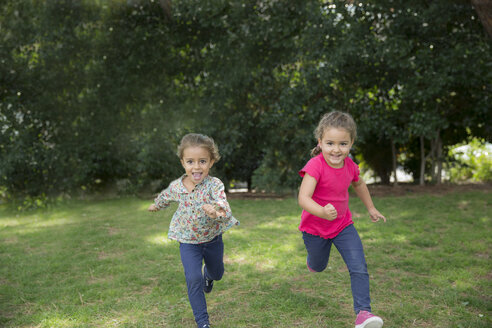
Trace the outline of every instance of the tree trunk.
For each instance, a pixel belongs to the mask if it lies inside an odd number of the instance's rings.
[[[391,137],[391,141],[392,159],[392,166],[393,170],[394,180],[393,184],[396,186],[398,184],[397,173],[397,159],[396,148],[393,137],[392,139]]]
[[[432,181],[437,184],[441,184],[442,164],[442,141],[440,137],[440,130],[438,129],[435,139],[431,140],[431,148],[429,156],[431,157],[432,161],[432,167],[431,171],[432,177]]]
[[[425,168],[427,160],[430,158],[432,159],[432,163],[431,174],[433,181],[435,177],[435,169],[434,171],[436,160],[435,162],[436,152],[436,145],[437,139],[431,140],[431,149],[430,149],[428,154],[426,156],[425,151],[425,138],[422,134],[420,137],[421,159],[420,177],[419,182],[420,186],[425,184]],[[440,135],[439,129],[437,134],[439,135],[437,137],[440,141],[439,133]]]
[[[442,167],[443,159],[442,157],[443,149],[442,141],[439,134],[438,134],[437,138],[438,138],[436,148],[437,166],[437,177],[436,182],[438,185],[442,183]]]
[[[425,183],[425,164],[426,160],[425,151],[425,146],[424,144],[425,140],[424,136],[420,136],[420,143],[421,157],[420,176],[419,181],[419,185],[424,185]]]
[[[431,178],[433,182],[436,182],[437,178],[437,165],[438,159],[435,151],[439,136],[438,135],[435,139],[431,140],[431,151],[430,155],[431,159]]]
[[[490,0],[471,0],[471,2],[476,11],[479,18],[484,28],[484,29],[490,38],[492,39],[492,1]]]

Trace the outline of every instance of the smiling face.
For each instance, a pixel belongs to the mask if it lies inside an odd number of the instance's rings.
[[[318,139],[318,142],[321,148],[322,154],[327,164],[334,168],[342,168],[344,165],[344,159],[348,156],[353,143],[349,132],[342,128],[326,128],[321,139]]]
[[[187,177],[186,182],[191,183],[190,186],[195,186],[204,180],[205,177],[208,176],[210,170],[214,163],[209,152],[206,148],[198,146],[188,146],[183,151],[183,156],[181,160],[182,165],[185,170]]]

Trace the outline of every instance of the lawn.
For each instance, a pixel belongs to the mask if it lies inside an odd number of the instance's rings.
[[[120,198],[107,200],[72,200],[52,209],[21,213],[0,206],[0,327],[195,327],[192,313],[187,299],[186,288],[177,243],[167,239],[167,230],[174,208],[154,213],[145,211],[151,201],[134,198]],[[381,197],[374,197],[377,207],[388,219],[388,223],[371,223],[361,202],[356,197],[350,200],[355,223],[364,244],[370,273],[373,311],[385,319],[385,327],[492,327],[492,271],[491,252],[492,240],[491,193],[486,191],[467,191],[439,195],[427,194]],[[354,318],[348,271],[334,247],[329,265],[323,273],[309,274],[305,264],[306,253],[298,227],[300,209],[293,198],[281,199],[230,199],[231,206],[241,225],[224,234],[226,272],[223,279],[215,284],[213,292],[206,297],[213,327],[353,327]]]

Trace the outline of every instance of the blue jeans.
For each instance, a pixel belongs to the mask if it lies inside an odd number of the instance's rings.
[[[303,232],[303,238],[307,253],[307,264],[311,271],[321,272],[327,267],[332,243],[335,245],[342,257],[349,271],[351,280],[351,285],[355,314],[362,310],[371,311],[370,303],[369,280],[369,276],[362,244],[359,235],[352,223],[341,231],[337,236],[332,239],[326,239]]]
[[[204,291],[204,280],[202,274],[202,263],[205,262],[205,276],[213,280],[220,280],[224,272],[223,255],[224,246],[221,234],[209,242],[198,244],[194,244],[180,243],[180,251],[181,259],[184,269],[188,292],[188,296],[193,313],[198,327],[202,327],[205,324],[209,324],[209,319]]]

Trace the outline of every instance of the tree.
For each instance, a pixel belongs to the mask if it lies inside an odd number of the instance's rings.
[[[492,4],[490,1],[486,0],[470,0],[473,5],[481,21],[486,32],[491,39],[492,37]]]
[[[406,0],[252,2],[137,0],[119,2],[73,1],[44,2],[11,0],[0,4],[1,29],[0,104],[0,191],[9,195],[32,196],[94,189],[123,180],[138,188],[152,184],[162,186],[181,173],[174,152],[181,136],[190,131],[208,133],[219,143],[223,158],[216,167],[218,175],[226,181],[247,181],[249,186],[296,189],[300,181],[297,172],[307,160],[315,142],[312,132],[322,114],[334,109],[350,112],[359,124],[359,135],[353,155],[369,164],[385,183],[400,164],[422,182],[431,178],[439,184],[441,166],[449,146],[475,136],[490,140],[492,125],[490,112],[491,46],[474,11],[483,12],[484,7],[462,0]]]
[[[303,116],[300,110],[304,104],[317,117],[309,123],[312,128],[322,112],[334,109],[350,111],[359,123],[360,135],[358,148],[365,150],[364,159],[369,159],[370,154],[382,154],[381,150],[369,151],[368,142],[379,144],[379,150],[388,143],[393,150],[393,172],[396,167],[397,149],[406,152],[405,158],[420,158],[420,167],[406,167],[420,174],[420,182],[424,179],[428,161],[432,163],[434,180],[438,183],[445,147],[467,138],[466,129],[472,129],[476,135],[490,135],[486,122],[490,122],[490,113],[483,101],[489,98],[490,92],[488,82],[490,75],[487,65],[490,57],[490,44],[479,34],[470,32],[480,28],[470,5],[463,1],[454,1],[451,7],[448,1],[355,1],[350,4],[335,1],[320,5],[316,11],[317,4],[310,3],[313,8],[302,32],[298,37],[300,49],[309,49],[298,53],[282,73],[290,77],[289,91],[284,88],[277,117],[289,118],[291,114]],[[303,120],[299,119],[297,124],[293,123],[283,130],[302,128]],[[390,161],[383,158],[370,165],[382,167]],[[388,166],[380,173],[383,181],[388,181]],[[301,156],[295,149],[287,147],[286,153]],[[414,150],[412,138],[419,140],[421,147]],[[282,168],[285,163],[278,163]]]

